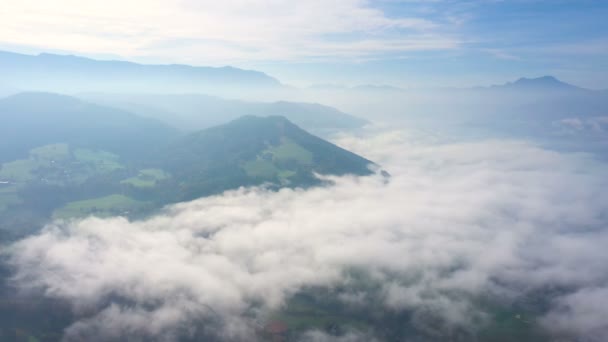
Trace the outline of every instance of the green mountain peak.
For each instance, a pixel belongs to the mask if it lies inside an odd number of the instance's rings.
[[[305,186],[318,184],[319,180],[315,177],[314,173],[337,175],[351,174],[364,175],[371,173],[369,166],[372,162],[313,135],[305,131],[282,116],[259,117],[255,116],[244,116],[226,124],[193,133],[177,141],[166,149],[163,166],[184,182],[197,185],[187,187],[185,198],[193,198],[242,185],[250,185],[268,183],[280,186]]]

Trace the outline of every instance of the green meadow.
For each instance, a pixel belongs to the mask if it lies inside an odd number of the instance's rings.
[[[131,177],[121,181],[122,184],[126,184],[141,188],[148,188],[156,186],[157,182],[161,181],[170,177],[168,173],[160,169],[143,169],[139,171],[137,176]]]
[[[136,200],[120,194],[111,195],[90,199],[70,202],[64,206],[54,211],[53,216],[55,218],[63,218],[82,217],[92,215],[102,217],[117,215],[127,215],[135,211],[143,210],[149,207],[151,203]]]

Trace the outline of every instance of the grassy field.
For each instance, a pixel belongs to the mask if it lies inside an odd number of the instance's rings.
[[[35,160],[39,159],[51,161],[52,160],[64,160],[70,158],[70,152],[69,145],[64,143],[58,144],[52,144],[39,147],[30,150],[30,158]]]
[[[93,165],[97,171],[102,173],[107,172],[111,172],[123,168],[123,165],[118,162],[119,158],[118,156],[109,152],[103,151],[97,151],[86,149],[78,148],[73,151],[74,157],[77,161]]]
[[[271,161],[260,159],[255,159],[257,160],[250,161],[244,164],[243,168],[249,177],[257,178],[270,179],[276,176],[279,171]]]
[[[287,170],[282,170],[278,173],[278,177],[281,179],[286,179],[290,177],[291,177],[297,173],[295,171]]]
[[[86,178],[93,174],[105,173],[114,171],[123,167],[118,161],[118,156],[108,152],[102,151],[95,151],[84,149],[76,149],[73,153],[73,160],[68,144],[52,144],[35,148],[30,151],[30,157],[27,159],[16,160],[2,164],[0,168],[0,181],[9,181],[17,183],[26,183],[32,180],[36,177],[47,178],[53,178],[54,175],[45,173],[36,175],[36,171],[42,168],[49,168],[57,170],[61,172],[65,171],[70,174],[72,178]],[[71,161],[87,166],[74,169]]]
[[[170,177],[168,173],[160,169],[144,169],[139,171],[138,175],[121,181],[122,184],[128,184],[137,187],[145,188],[152,187],[156,186],[157,182],[166,179]]]
[[[5,163],[0,166],[0,180],[9,181],[19,183],[24,183],[29,181],[34,178],[34,172],[39,168],[51,165],[54,161],[56,159],[60,160],[69,157],[69,150],[67,144],[53,144],[35,148],[29,151],[30,157],[27,159],[21,159]]]
[[[271,153],[276,161],[289,161],[293,160],[299,163],[308,165],[312,163],[313,156],[311,152],[303,148],[299,145],[291,141],[287,140],[282,143],[281,145],[274,147],[268,149],[267,152]]]
[[[86,200],[71,202],[61,208],[56,210],[53,214],[53,218],[65,218],[80,217],[92,215],[102,217],[114,215],[127,215],[134,211],[142,210],[148,207],[150,203],[135,200],[126,196],[118,194],[114,194],[112,195]]]
[[[306,165],[312,164],[312,153],[297,144],[287,140],[280,145],[268,148],[259,156],[255,160],[244,163],[243,168],[249,177],[257,178],[270,179],[277,177],[281,180],[285,180],[297,173],[290,168],[294,166],[285,166],[289,162],[295,162],[295,164]]]
[[[17,160],[10,162],[2,164],[0,171],[0,180],[6,180],[14,182],[26,182],[33,178],[33,173],[35,169],[39,166],[37,162],[29,159],[24,159],[22,160]]]
[[[9,179],[18,182],[27,181],[31,179],[35,170],[41,167],[45,167],[50,165],[56,161],[68,159],[69,157],[69,148],[67,144],[52,144],[35,148],[29,151],[30,157],[27,159],[15,160],[15,161],[4,163],[0,169],[0,180]]]

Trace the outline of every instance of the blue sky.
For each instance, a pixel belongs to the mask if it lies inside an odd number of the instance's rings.
[[[591,88],[608,88],[608,1],[596,0],[461,0],[377,0],[311,0],[296,2],[285,0],[226,0],[221,2],[202,0],[134,0],[127,2],[116,0],[57,0],[46,4],[35,0],[9,0],[0,10],[3,29],[0,33],[0,49],[32,53],[45,51],[77,54],[94,57],[123,59],[151,63],[181,63],[218,66],[226,64],[265,71],[287,83],[303,86],[311,84],[387,84],[405,87],[464,86],[500,83],[523,76],[553,75],[566,81]]]
[[[307,74],[312,79],[332,74],[348,83],[368,82],[373,83],[388,83],[407,87],[444,85],[451,86],[499,83],[523,76],[555,75],[567,81],[592,88],[608,88],[608,1],[554,1],[513,0],[509,1],[438,1],[431,3],[405,3],[397,1],[382,2],[379,7],[390,16],[399,16],[415,13],[434,21],[447,20],[446,15],[459,23],[455,24],[445,24],[450,35],[462,43],[456,48],[434,51],[398,52],[379,56],[376,60],[327,63],[301,63],[294,67],[263,65],[267,69],[286,74],[295,79],[300,73]]]

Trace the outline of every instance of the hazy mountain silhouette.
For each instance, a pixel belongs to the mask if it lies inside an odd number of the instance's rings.
[[[78,95],[90,101],[123,109],[145,117],[151,117],[161,120],[181,129],[188,131],[198,130],[225,123],[245,115],[266,116],[283,116],[305,129],[322,134],[327,131],[360,128],[369,122],[365,120],[348,114],[331,107],[315,103],[291,102],[286,101],[270,102],[255,102],[226,99],[202,94],[129,94],[89,93]]]
[[[28,151],[37,146],[55,143],[67,143],[89,148],[105,150],[134,157],[168,142],[171,138],[177,135],[177,130],[157,120],[141,117],[119,109],[92,104],[73,97],[49,93],[30,92],[16,94],[0,100],[0,161],[10,160],[27,155]]]
[[[513,82],[509,82],[502,85],[496,85],[489,88],[496,89],[514,90],[535,91],[584,91],[586,89],[563,82],[552,76],[542,76],[544,77],[532,78],[527,78],[523,77]]]
[[[104,61],[70,55],[60,55],[44,53],[37,55],[29,55],[0,51],[0,73],[5,84],[24,90],[37,90],[57,92],[107,91],[149,91],[153,92],[220,91],[228,89],[244,89],[254,87],[260,89],[273,89],[282,87],[279,81],[261,72],[241,69],[228,66],[216,68],[175,64],[167,65],[151,65],[122,61]]]

